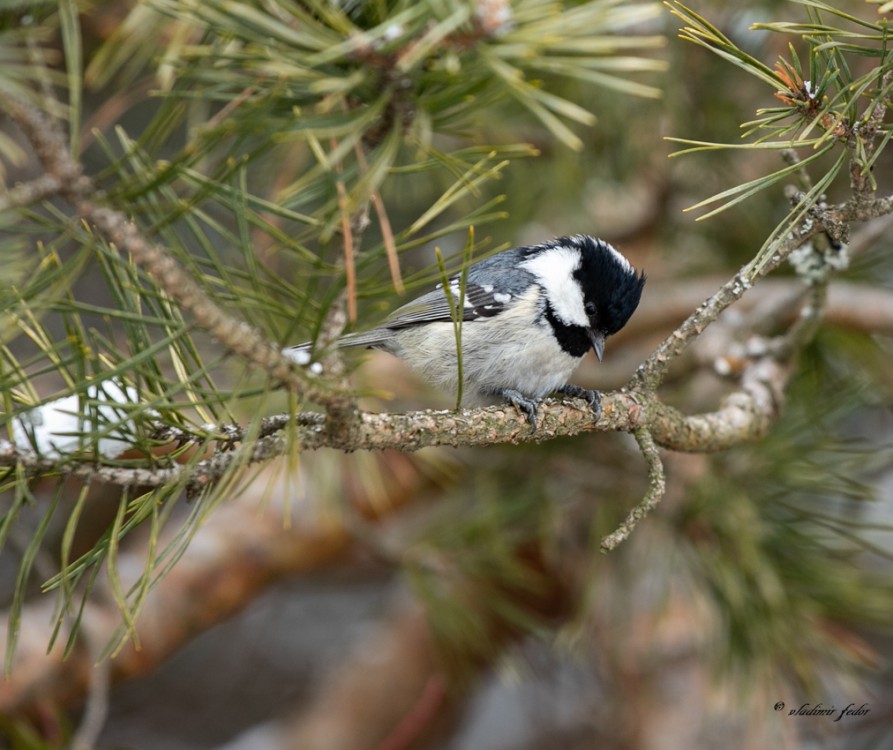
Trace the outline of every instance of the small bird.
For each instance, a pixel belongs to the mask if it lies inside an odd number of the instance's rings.
[[[534,432],[537,427],[537,405],[550,393],[586,399],[598,418],[601,412],[600,393],[567,383],[573,371],[590,348],[602,361],[606,338],[623,328],[639,304],[645,280],[619,251],[603,240],[583,235],[561,237],[546,243],[507,250],[470,266],[465,273],[465,289],[462,297],[462,273],[450,277],[447,292],[442,285],[395,310],[381,326],[369,331],[344,335],[337,346],[382,349],[404,360],[421,378],[447,392],[457,393],[459,380],[453,312],[462,298],[461,366],[463,381],[463,404],[486,402],[494,397],[505,399],[525,414]],[[311,343],[284,350],[302,365],[310,361]]]

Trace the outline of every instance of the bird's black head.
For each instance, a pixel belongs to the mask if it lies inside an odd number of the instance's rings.
[[[582,236],[562,237],[547,243],[520,249],[523,260],[518,265],[532,275],[543,291],[545,319],[549,322],[562,349],[573,357],[582,357],[591,348],[602,359],[606,337],[619,331],[627,322],[639,304],[645,280],[620,253],[603,240]]]
[[[581,254],[582,262],[574,274],[583,291],[585,313],[592,329],[606,337],[616,333],[624,327],[638,306],[646,279],[644,273],[637,273],[624,256],[606,242],[586,236],[578,236],[561,240],[577,247]]]

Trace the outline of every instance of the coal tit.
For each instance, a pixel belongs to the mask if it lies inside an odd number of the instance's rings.
[[[546,243],[507,250],[470,266],[466,271],[461,333],[463,404],[478,403],[499,396],[523,411],[535,431],[538,402],[552,393],[587,399],[598,419],[600,412],[600,393],[566,383],[583,356],[592,348],[601,361],[606,338],[622,329],[638,306],[645,280],[622,254],[605,241],[582,235],[559,238]],[[458,372],[453,314],[442,284],[395,311],[376,329],[343,336],[337,346],[378,348],[400,357],[422,378],[447,392],[457,393]],[[298,362],[309,362],[310,343],[285,350]],[[448,281],[454,309],[460,297],[462,274],[457,274]]]

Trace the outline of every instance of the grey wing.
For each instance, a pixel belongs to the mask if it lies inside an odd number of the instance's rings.
[[[434,322],[449,322],[453,320],[453,309],[459,300],[459,292],[458,285],[451,284],[451,290],[454,296],[452,306],[441,286],[404,305],[393,312],[384,323],[385,327],[393,329]],[[462,318],[467,321],[473,317],[473,304],[472,300],[478,297],[478,289],[468,286],[466,290]]]
[[[439,287],[404,305],[393,312],[380,327],[367,331],[346,334],[338,340],[338,348],[366,347],[375,347],[385,345],[392,337],[395,330],[433,322],[452,321],[452,315],[449,304],[440,285]],[[297,360],[302,358],[313,349],[312,341],[286,350],[289,356]],[[470,310],[466,307],[465,319],[469,319]],[[467,288],[466,299],[470,299]]]
[[[533,275],[517,266],[523,257],[524,248],[504,252],[471,266],[467,273],[463,302],[462,322],[470,322],[494,317],[508,307],[514,299],[524,293],[534,281]],[[402,306],[393,312],[380,327],[370,331],[346,335],[339,342],[339,346],[348,347],[363,346],[372,347],[386,343],[394,330],[437,322],[451,322],[454,314],[442,284],[431,291]],[[456,274],[449,279],[449,289],[455,306],[461,299],[461,274]]]
[[[395,330],[425,323],[452,320],[450,309],[442,288],[438,288],[410,302],[394,311],[383,323],[380,327],[370,330],[346,334],[337,341],[338,348],[369,347],[379,347],[386,344],[392,337]],[[300,364],[309,363],[314,346],[312,341],[297,346],[286,348],[283,352]]]
[[[340,348],[365,347],[376,347],[385,343],[393,336],[393,330],[386,328],[377,328],[370,331],[346,334],[338,340],[337,345]],[[315,342],[310,341],[297,345],[285,348],[281,351],[285,356],[302,366],[306,365],[313,361],[316,347]]]
[[[468,268],[463,303],[463,323],[495,317],[535,281],[531,273],[519,268],[518,262],[523,259],[524,248],[503,252]],[[395,330],[435,322],[451,322],[454,316],[442,284],[435,289],[398,308],[377,329],[344,335],[338,342],[339,347],[376,347],[387,343]],[[454,300],[453,306],[459,301],[461,289],[461,275],[457,274],[449,279],[449,288]],[[310,345],[306,344],[292,349],[308,350]]]
[[[434,322],[449,322],[453,320],[453,312],[451,308],[462,302],[462,320],[465,322],[494,317],[504,310],[514,298],[529,286],[530,281],[511,287],[505,287],[498,283],[499,279],[492,271],[482,275],[477,265],[470,269],[462,296],[460,275],[456,275],[449,280],[449,294],[453,297],[452,305],[442,285],[394,311],[384,323],[383,327],[391,330]]]

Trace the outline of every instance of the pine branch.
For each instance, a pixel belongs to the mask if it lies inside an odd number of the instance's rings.
[[[149,241],[123,212],[100,204],[101,199],[91,180],[82,174],[81,166],[74,160],[62,135],[50,120],[33,106],[19,100],[11,100],[6,106],[11,117],[27,136],[50,180],[55,182],[59,193],[74,206],[79,216],[96,227],[105,238],[145,270],[167,294],[192,314],[198,324],[231,350],[267,373],[276,381],[288,387],[303,399],[326,403],[332,396],[319,386],[320,380],[313,378],[295,366],[293,360],[283,354],[281,348],[269,341],[256,329],[228,313],[206,294],[182,266],[160,244]]]
[[[759,256],[745,266],[690,315],[670,336],[666,338],[639,368],[633,382],[636,386],[650,391],[658,387],[673,362],[725,310],[735,303],[760,279],[779,267],[796,250],[815,236],[826,233],[834,237],[843,237],[850,222],[864,221],[893,213],[893,196],[877,197],[857,196],[850,200],[834,206],[811,206],[808,210],[808,220],[793,228],[790,234],[778,242],[765,262],[759,262]],[[797,203],[801,202],[805,196],[798,194]]]
[[[91,181],[81,173],[58,130],[30,105],[12,101],[9,111],[29,138],[48,175],[58,181],[60,193],[73,203],[80,215],[95,225],[118,249],[131,255],[169,295],[192,313],[195,320],[233,350],[270,374],[273,379],[289,384],[302,398],[312,398],[330,406],[327,416],[298,415],[293,422],[278,420],[283,428],[246,441],[234,450],[219,450],[210,458],[182,465],[126,467],[48,459],[8,442],[0,443],[0,463],[19,467],[29,474],[57,473],[89,479],[100,478],[127,487],[185,487],[188,494],[196,494],[216,484],[232,470],[283,455],[295,449],[312,450],[330,446],[344,451],[397,449],[410,452],[428,446],[476,446],[546,440],[592,430],[620,430],[651,435],[656,444],[677,450],[708,452],[751,441],[765,434],[776,417],[789,370],[782,361],[764,357],[745,368],[740,387],[715,413],[685,416],[661,403],[655,392],[673,361],[727,308],[738,300],[757,280],[782,263],[797,247],[822,232],[841,237],[847,224],[856,218],[893,211],[893,199],[859,195],[839,206],[808,205],[806,220],[779,242],[768,262],[747,264],[661,344],[639,369],[627,392],[605,395],[602,419],[594,425],[588,408],[547,403],[542,410],[540,429],[533,435],[514,409],[498,408],[398,415],[359,413],[351,403],[307,385],[307,377],[256,331],[223,311],[160,245],[148,241],[120,211],[99,205]],[[217,431],[228,436],[229,447],[245,439],[243,429],[225,424]],[[796,343],[800,347],[816,333],[815,316],[806,334],[801,330]],[[626,537],[623,529],[605,542],[608,548]],[[651,460],[652,488],[658,487],[660,476]],[[655,489],[645,499],[648,508],[659,495]],[[795,347],[787,346],[784,358],[790,357]],[[336,314],[329,322],[342,328]],[[795,202],[806,202],[806,196],[795,195]],[[642,454],[652,456],[646,442]],[[365,217],[365,207],[355,215]]]
[[[767,387],[774,393],[786,383],[786,370],[758,368],[740,391],[732,393],[717,412],[687,416],[661,403],[652,392],[627,390],[602,394],[602,418],[593,423],[591,408],[582,399],[565,402],[546,400],[540,407],[537,432],[531,433],[527,420],[511,405],[453,411],[426,411],[397,414],[360,412],[356,429],[348,436],[327,431],[325,414],[300,413],[291,424],[287,415],[267,417],[267,424],[282,425],[274,431],[231,450],[221,450],[212,457],[196,463],[154,469],[116,467],[48,460],[18,448],[8,441],[0,441],[0,466],[18,466],[33,475],[49,473],[99,479],[124,486],[160,487],[175,484],[183,486],[192,495],[214,485],[235,467],[267,461],[297,450],[332,448],[350,452],[361,450],[397,450],[410,452],[429,447],[476,447],[503,444],[537,443],[592,431],[635,431],[644,427],[652,433],[659,446],[689,452],[713,452],[758,439],[766,433],[779,410],[775,397],[766,399]],[[228,435],[229,444],[243,439],[244,429],[230,424],[210,431]],[[166,426],[160,426],[158,435],[173,435]],[[176,429],[180,441],[186,435]]]
[[[659,403],[654,392],[673,361],[728,307],[739,299],[757,280],[782,263],[795,249],[820,232],[841,236],[843,226],[854,219],[893,211],[893,198],[873,198],[860,195],[847,203],[830,207],[811,205],[808,210],[809,222],[797,227],[778,245],[769,263],[746,265],[657,348],[639,369],[631,385],[632,394],[611,394],[605,400],[604,415],[598,425],[592,425],[588,410],[545,407],[541,427],[532,437],[514,410],[498,409],[400,415],[360,414],[351,407],[333,409],[330,414],[345,414],[322,424],[306,414],[296,418],[297,432],[286,440],[282,433],[266,435],[231,452],[222,452],[197,464],[163,468],[130,468],[54,463],[6,442],[0,458],[6,465],[20,464],[29,472],[59,471],[76,476],[102,478],[126,486],[160,486],[183,483],[193,494],[217,482],[233,465],[261,462],[296,447],[308,450],[332,446],[343,450],[386,449],[414,450],[431,445],[488,445],[505,442],[540,441],[593,429],[635,431],[647,427],[659,444],[681,450],[715,450],[762,436],[777,411],[774,399],[767,399],[757,386],[762,380],[745,380],[743,389],[715,414],[685,417]],[[9,111],[27,135],[49,176],[58,180],[60,192],[76,205],[80,215],[94,223],[107,238],[143,266],[164,290],[193,313],[194,318],[229,347],[269,373],[275,379],[299,388],[299,395],[335,405],[331,396],[307,385],[307,381],[277,349],[254,330],[221,310],[159,245],[147,241],[121,212],[97,205],[92,185],[72,158],[60,133],[38,112],[29,105],[13,101]],[[779,370],[772,377],[774,393],[781,393]],[[232,433],[240,428],[230,425],[220,429]]]
[[[811,205],[808,210],[809,221],[797,227],[778,244],[769,262],[745,266],[663,342],[643,364],[630,384],[631,394],[612,394],[606,399],[603,419],[593,426],[587,410],[545,407],[541,427],[532,437],[514,410],[496,408],[448,413],[420,413],[404,415],[360,414],[348,402],[336,408],[332,396],[307,383],[308,378],[255,330],[224,312],[159,245],[148,241],[121,212],[97,205],[95,190],[71,156],[60,133],[43,115],[29,105],[14,100],[9,104],[10,113],[26,133],[49,176],[58,180],[60,192],[76,205],[79,214],[96,225],[107,238],[143,266],[163,289],[192,313],[197,322],[238,353],[277,379],[298,389],[298,395],[332,405],[334,414],[345,414],[321,425],[305,414],[296,418],[297,434],[287,442],[281,433],[263,436],[233,452],[222,452],[195,465],[151,469],[55,464],[6,442],[0,457],[6,466],[19,463],[30,472],[59,471],[77,476],[102,478],[127,486],[160,486],[183,482],[193,493],[217,482],[235,462],[255,463],[281,454],[294,447],[310,450],[328,446],[346,450],[416,449],[437,445],[488,445],[507,442],[540,441],[593,429],[634,431],[646,426],[659,444],[681,450],[715,450],[763,435],[774,414],[774,405],[764,399],[752,382],[716,414],[685,417],[659,403],[654,393],[672,362],[728,307],[739,299],[757,280],[782,263],[799,246],[822,231],[841,236],[848,221],[893,211],[893,197],[873,198],[860,195],[849,202],[831,207]],[[231,425],[220,429],[231,431],[239,429]]]
[[[28,206],[41,200],[60,193],[62,189],[62,183],[55,175],[45,174],[30,181],[16,186],[0,196],[0,212],[12,209]]]

